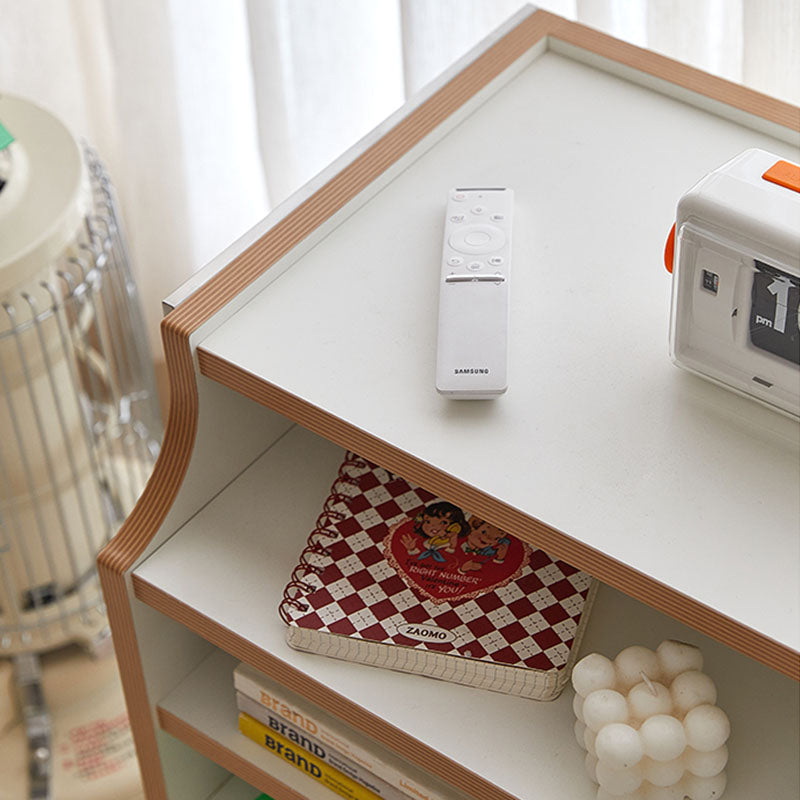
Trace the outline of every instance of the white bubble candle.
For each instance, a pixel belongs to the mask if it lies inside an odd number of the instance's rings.
[[[589,654],[575,665],[571,678],[576,694],[572,705],[576,715],[575,734],[579,744],[586,752],[585,763],[588,776],[598,785],[597,800],[716,800],[723,795],[726,784],[727,742],[731,725],[725,713],[716,706],[717,692],[712,679],[702,671],[704,660],[699,649],[691,645],[667,639],[654,651],[639,645],[623,649],[613,661],[600,654]]]

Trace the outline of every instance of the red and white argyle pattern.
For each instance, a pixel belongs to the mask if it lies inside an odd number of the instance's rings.
[[[308,590],[286,611],[290,625],[349,637],[459,655],[468,658],[540,670],[561,669],[567,662],[591,584],[591,577],[533,547],[529,561],[517,578],[476,598],[450,603],[433,603],[408,586],[383,555],[383,542],[391,527],[438,499],[435,495],[364,461],[351,484],[336,483],[336,492],[348,496],[332,506],[345,517],[329,527],[334,536],[325,545],[328,554],[315,554],[307,559],[318,567],[318,572],[304,575]],[[456,639],[451,643],[417,641],[399,633],[398,627],[405,623],[433,625],[453,633]]]

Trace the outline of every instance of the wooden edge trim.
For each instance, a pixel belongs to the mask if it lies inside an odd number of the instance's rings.
[[[315,433],[363,456],[482,516],[550,554],[584,570],[609,585],[758,661],[796,680],[800,680],[800,654],[791,649],[683,594],[529,516],[507,506],[476,488],[467,486],[451,476],[339,418],[332,415],[303,400],[288,393],[205,350],[198,348],[198,361],[202,374],[282,414]]]
[[[188,298],[162,321],[162,337],[170,383],[170,404],[166,431],[159,458],[141,498],[117,534],[98,556],[98,566],[118,654],[121,677],[148,800],[164,800],[166,795],[145,682],[128,598],[126,575],[158,530],[173,503],[188,467],[197,428],[198,398],[190,338],[192,333],[429,133],[446,118],[541,39],[550,35],[707,95],[780,124],[797,127],[800,109],[732,84],[538,9],[528,16],[314,194]],[[401,461],[401,453],[394,453],[394,460]]]
[[[159,724],[162,729],[193,749],[253,786],[260,791],[272,796],[277,800],[308,800],[308,798],[274,778],[268,773],[257,767],[251,762],[225,747],[170,712],[159,706],[157,712]]]
[[[128,570],[156,533],[173,502],[189,463],[197,425],[197,390],[188,336],[182,337],[169,326],[162,324],[162,334],[170,383],[170,403],[167,427],[158,460],[142,495],[117,534],[99,554],[97,564],[114,643],[121,681],[146,797],[150,800],[167,800],[167,794],[133,619],[128,592]]]
[[[135,636],[131,610],[125,579],[118,580],[101,570],[100,577],[110,625],[112,630],[114,650],[118,665],[144,793],[147,800],[168,800],[155,734],[152,729],[153,723],[145,685],[139,652]]]
[[[449,759],[409,734],[393,726],[362,707],[315,681],[269,652],[260,649],[256,645],[140,577],[135,575],[133,581],[135,596],[144,603],[183,625],[235,657],[277,680],[283,685],[327,710],[417,766],[471,796],[483,800],[517,800],[514,797],[460,764]],[[218,743],[212,743],[215,753],[223,749]],[[219,763],[216,756],[204,753]],[[159,716],[165,712],[159,707]]]
[[[646,74],[663,80],[777,124],[800,132],[800,107],[703,71],[662,55],[616,39],[608,35],[579,23],[570,21],[547,12],[540,12],[548,16],[548,35],[566,43],[611,59]]]

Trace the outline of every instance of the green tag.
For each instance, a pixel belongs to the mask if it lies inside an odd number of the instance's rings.
[[[9,146],[14,140],[14,138],[0,122],[0,150],[2,150]]]
[[[258,796],[255,800],[273,800],[273,798],[272,798],[266,794],[262,794]]]

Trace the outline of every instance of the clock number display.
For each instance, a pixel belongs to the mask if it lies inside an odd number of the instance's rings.
[[[750,339],[753,345],[794,363],[800,365],[800,279],[772,266],[756,260],[755,264],[756,270],[753,281],[751,296],[752,301],[750,319]]]

